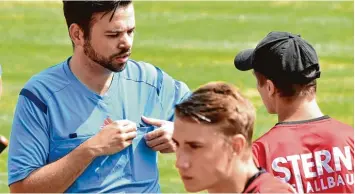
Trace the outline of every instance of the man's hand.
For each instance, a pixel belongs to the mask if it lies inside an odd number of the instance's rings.
[[[121,151],[122,150],[132,144],[133,138],[135,138],[137,134],[137,128],[135,123],[131,121],[127,120],[112,121],[111,119],[106,119],[104,123],[105,125],[100,132],[85,142],[85,146],[93,153],[95,157],[105,155],[111,155]]]
[[[172,141],[173,127],[173,123],[168,121],[151,118],[149,118],[142,116],[143,121],[148,124],[153,125],[160,128],[150,132],[145,135],[146,143],[149,147],[156,151],[160,151],[162,153],[170,153],[175,152],[176,146],[174,142]]]

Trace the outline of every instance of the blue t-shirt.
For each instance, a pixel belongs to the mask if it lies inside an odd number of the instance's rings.
[[[105,95],[101,96],[93,92],[80,82],[71,71],[69,65],[69,59],[32,77],[21,91],[15,113],[10,139],[8,165],[8,177],[9,185],[25,178],[33,171],[59,159],[67,154],[89,138],[98,133],[108,116],[113,120],[131,120],[140,126],[142,115],[165,120],[173,120],[174,114],[174,106],[189,95],[189,90],[185,83],[176,80],[151,64],[129,60],[125,69],[121,72],[115,73],[110,87]],[[143,137],[148,132],[155,129],[151,126],[137,128],[138,133],[131,146],[113,155],[97,157],[65,192],[95,193],[100,192],[133,192],[137,193],[150,192],[160,192],[157,163],[157,153],[147,146]]]

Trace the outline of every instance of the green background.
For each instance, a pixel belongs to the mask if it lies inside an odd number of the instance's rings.
[[[251,72],[243,73],[234,70],[233,61],[235,54],[242,49],[254,47],[269,31],[288,31],[299,34],[313,45],[317,51],[320,59],[322,74],[321,78],[318,82],[318,95],[317,100],[323,112],[341,121],[353,126],[354,96],[354,68],[353,64],[354,40],[353,2],[269,2],[261,1],[246,2],[236,1],[232,2],[208,1],[155,1],[145,2],[140,1],[135,2],[137,31],[136,32],[132,58],[148,62],[160,67],[169,74],[175,78],[186,82],[191,89],[210,81],[226,81],[234,84],[241,89],[244,94],[251,99],[257,109],[257,119],[254,138],[258,137],[267,131],[276,121],[276,115],[268,115],[255,88],[256,84]],[[61,2],[22,2],[0,1],[0,63],[3,67],[4,92],[0,104],[0,127],[2,135],[9,137],[13,115],[19,92],[29,78],[44,69],[66,59],[72,52],[71,44],[69,39],[63,14]],[[161,177],[160,181],[163,192],[184,192],[183,185],[174,167],[175,154],[159,155],[159,164]],[[0,156],[0,192],[8,192],[7,181],[7,148]]]

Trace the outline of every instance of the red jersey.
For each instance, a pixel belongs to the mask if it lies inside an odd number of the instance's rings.
[[[353,185],[354,185],[354,128],[326,116],[318,118],[306,121],[294,122],[285,122],[276,124],[273,128],[253,143],[253,152],[256,165],[264,168],[275,176],[295,187],[298,193],[317,193],[321,192],[332,193],[354,193]]]
[[[288,184],[282,182],[268,173],[264,170],[258,173],[248,180],[246,187],[242,193],[295,193],[295,190]]]

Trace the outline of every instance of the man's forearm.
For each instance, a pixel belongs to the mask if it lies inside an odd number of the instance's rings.
[[[82,144],[67,155],[62,158],[39,169],[33,172],[25,179],[10,185],[10,192],[21,192],[26,193],[31,192],[42,193],[46,193],[63,192],[69,188],[73,183],[84,171],[92,161],[94,158],[94,154],[92,153]]]

